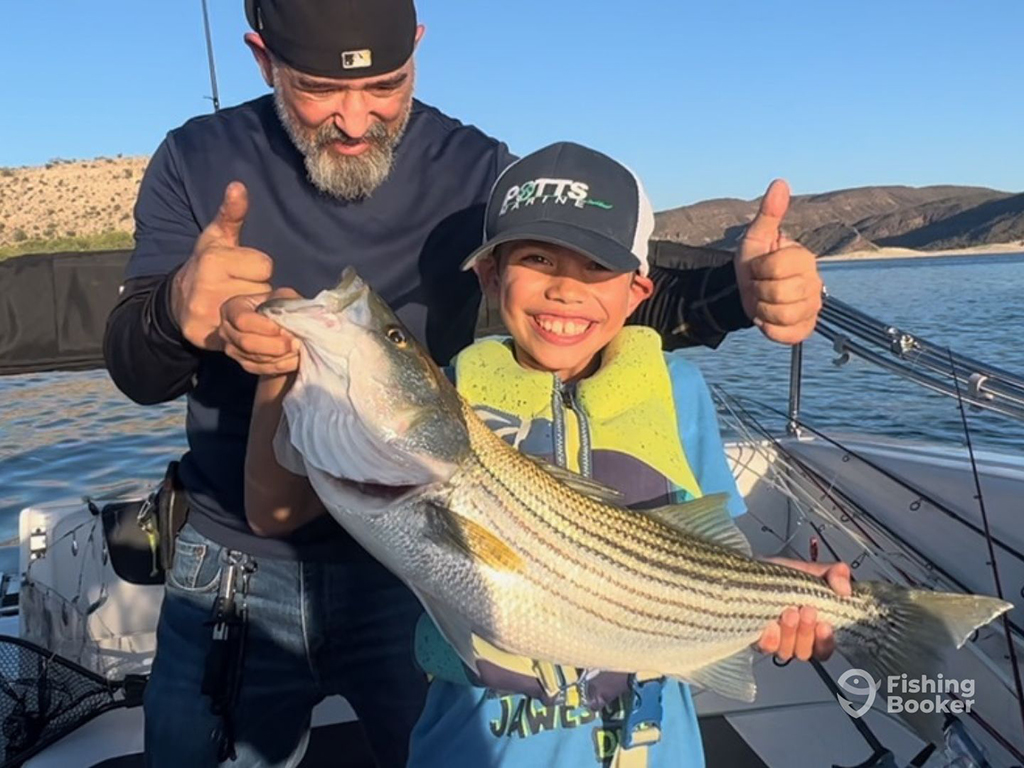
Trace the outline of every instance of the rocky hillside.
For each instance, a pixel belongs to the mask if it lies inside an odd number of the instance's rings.
[[[868,187],[794,197],[784,225],[787,233],[821,255],[888,247],[936,250],[1009,242],[1024,241],[1024,194],[1015,195],[985,188],[953,186],[918,187]],[[728,249],[734,247],[746,224],[756,213],[758,202],[722,198],[657,213],[656,237],[696,245]]]
[[[891,186],[859,188],[795,197],[786,220],[787,232],[821,255],[888,247],[936,250],[1024,240],[1024,194],[1011,194],[982,187],[936,186],[919,188]],[[0,256],[31,250],[78,250],[128,246],[133,228],[132,210],[148,157],[100,158],[78,161],[55,159],[40,167],[0,168]],[[696,246],[731,249],[756,210],[757,200],[718,199],[657,213],[656,237]]]
[[[132,211],[143,172],[148,162],[146,157],[100,158],[82,161],[53,160],[40,167],[0,168],[0,247],[42,240],[73,240],[110,232],[133,232]]]

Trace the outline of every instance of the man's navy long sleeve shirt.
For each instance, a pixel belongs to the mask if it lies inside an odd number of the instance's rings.
[[[461,262],[480,244],[486,200],[499,173],[515,159],[505,145],[416,100],[389,178],[367,199],[356,202],[339,200],[317,191],[307,179],[303,158],[286,135],[269,96],[193,120],[167,135],[148,166],[136,206],[136,246],[128,265],[122,297],[110,316],[104,340],[104,356],[112,379],[127,396],[140,403],[158,403],[188,394],[186,430],[190,449],[181,462],[181,475],[190,500],[190,522],[205,535],[225,545],[257,555],[305,559],[335,559],[362,555],[362,551],[332,519],[324,517],[279,540],[253,535],[245,519],[243,498],[245,449],[257,379],[224,354],[199,350],[185,341],[170,312],[170,291],[174,273],[190,256],[198,235],[216,215],[228,183],[237,179],[248,186],[249,206],[240,244],[266,252],[274,261],[273,287],[290,287],[309,297],[335,284],[343,268],[350,265],[386,300],[410,330],[442,364],[472,340],[480,299],[475,274],[460,272]],[[668,346],[718,343],[727,331],[749,325],[739,301],[732,264],[682,273],[654,268],[655,294],[632,319],[659,329]]]

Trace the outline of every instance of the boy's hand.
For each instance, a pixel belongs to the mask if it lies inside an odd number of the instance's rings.
[[[300,342],[271,319],[256,312],[256,308],[265,301],[272,298],[301,298],[297,292],[290,288],[280,288],[271,292],[238,296],[229,299],[221,305],[221,321],[217,333],[222,342],[225,354],[238,362],[244,370],[255,375],[272,376],[292,373],[298,369]]]
[[[801,245],[781,236],[780,225],[789,207],[790,189],[784,180],[778,179],[772,182],[762,199],[758,213],[749,225],[737,251],[734,262],[739,290],[745,312],[768,338],[781,343],[796,344],[808,338],[813,331],[821,308],[822,281],[818,273],[815,255]]]
[[[757,647],[763,653],[774,653],[777,658],[784,662],[794,657],[804,661],[814,658],[821,661],[828,660],[835,648],[832,626],[826,622],[818,622],[815,608],[808,606],[800,608],[790,608],[783,612],[779,621],[771,623],[762,634]],[[769,562],[780,564],[825,579],[830,587],[840,596],[850,596],[852,592],[850,570],[846,563],[813,563],[783,558],[765,558]]]

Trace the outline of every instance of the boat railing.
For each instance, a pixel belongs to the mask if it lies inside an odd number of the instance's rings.
[[[976,408],[995,412],[1024,422],[1024,377],[961,354],[875,318],[825,293],[816,331],[830,341],[837,356],[834,362],[841,367],[855,357],[904,378],[930,390],[958,399]],[[789,411],[787,431],[798,436],[802,374],[802,344],[793,347],[791,359]]]

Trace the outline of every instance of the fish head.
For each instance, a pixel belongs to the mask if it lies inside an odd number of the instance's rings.
[[[292,443],[307,462],[336,478],[368,484],[397,487],[419,486],[447,480],[471,449],[459,395],[432,359],[386,304],[351,268],[346,268],[337,287],[322,292],[313,299],[271,299],[257,309],[302,341],[299,376],[284,402]]]

